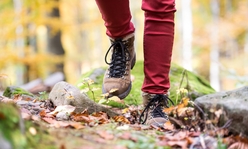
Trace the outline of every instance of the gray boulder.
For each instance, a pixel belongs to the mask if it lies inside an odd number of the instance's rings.
[[[52,89],[49,95],[49,100],[56,106],[67,105],[71,105],[76,107],[75,112],[81,112],[87,109],[90,114],[94,112],[102,111],[105,112],[111,117],[118,115],[117,113],[102,105],[96,103],[88,97],[85,93],[81,93],[79,89],[72,85],[66,82],[62,81],[57,83],[56,83],[54,87]]]
[[[200,97],[199,97],[195,100],[195,104],[203,108],[205,112],[209,112],[210,109],[214,107],[218,109],[222,107],[226,114],[226,118],[224,120],[225,123],[228,120],[232,120],[232,122],[229,128],[230,131],[236,134],[240,134],[246,137],[248,137],[248,86],[246,86],[235,90],[223,92],[219,92],[214,94],[207,95]]]

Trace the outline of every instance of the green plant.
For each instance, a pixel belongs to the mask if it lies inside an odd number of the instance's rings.
[[[81,90],[81,92],[85,92],[86,93],[90,92],[94,101],[96,102],[95,90],[96,91],[100,89],[95,87],[91,84],[94,84],[94,81],[92,79],[88,78],[85,78],[81,80],[83,81],[77,85]]]
[[[45,91],[41,91],[43,92],[39,92],[39,98],[38,99],[42,101],[49,99],[48,98],[48,93]]]

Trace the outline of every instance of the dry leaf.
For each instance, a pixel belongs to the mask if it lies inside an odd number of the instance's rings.
[[[113,134],[106,131],[98,131],[98,133],[97,131],[98,135],[104,139],[109,140],[113,140],[114,139],[114,135]]]
[[[109,93],[113,93],[119,90],[116,88],[114,88],[110,90]]]
[[[112,118],[116,121],[114,122],[121,122],[126,124],[130,124],[129,120],[125,118],[126,117],[119,115],[121,116],[116,116]]]
[[[124,104],[124,100],[121,100],[118,96],[114,96],[108,99],[111,101],[112,101]]]
[[[7,103],[14,103],[14,100],[6,97],[2,97],[4,98],[0,101],[2,102]]]
[[[182,104],[183,103],[185,107],[188,106],[188,103],[190,99],[188,97],[184,97],[182,100]]]
[[[41,112],[39,113],[41,117],[45,117],[46,115],[46,114],[45,110],[41,110],[43,111],[39,111]]]
[[[194,111],[194,108],[190,107],[185,107],[183,108],[178,108],[177,111],[178,116],[181,117],[192,116]]]
[[[69,125],[78,130],[81,129],[83,129],[85,127],[81,124],[83,123],[75,122],[70,122]]]
[[[162,127],[166,130],[174,130],[175,129],[173,124],[169,121],[168,120],[165,124],[164,122],[164,127]]]
[[[223,113],[223,110],[221,109],[218,110],[214,112],[217,119],[218,117],[218,120]]]
[[[176,108],[177,107],[171,106],[168,108],[164,108],[163,111],[164,112],[168,114],[172,113]]]
[[[60,112],[65,112],[69,114],[71,114],[75,109],[75,107],[70,105],[60,105],[62,106],[57,106],[55,110],[52,112],[51,112],[47,114],[55,115]]]

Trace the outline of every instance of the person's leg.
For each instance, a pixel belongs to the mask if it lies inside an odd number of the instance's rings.
[[[134,27],[131,21],[131,15],[129,5],[129,0],[96,0],[97,5],[102,15],[102,17],[105,23],[105,25],[107,29],[107,35],[112,38],[118,38],[123,37],[129,34],[134,32]]]
[[[141,115],[140,120],[142,123],[146,123],[150,125],[155,125],[159,127],[163,127],[163,124],[168,120],[168,116],[162,110],[164,106],[168,106],[168,103],[170,100],[166,95],[170,86],[169,75],[171,60],[174,37],[174,14],[176,10],[175,7],[175,0],[142,0],[142,8],[145,12],[144,40],[144,74],[145,76],[142,88],[143,93],[142,95],[145,108]]]
[[[147,93],[158,94],[166,94],[170,86],[169,77],[170,66],[174,36],[174,20],[175,4],[174,0],[143,0],[142,8],[145,12],[145,17],[144,40],[144,71],[145,75],[144,82],[142,87],[142,91]]]
[[[102,92],[108,94],[109,97],[113,96],[117,96],[122,99],[126,97],[130,93],[132,84],[131,81],[131,77],[130,72],[133,67],[135,63],[135,58],[134,41],[134,27],[131,21],[131,15],[129,5],[129,0],[96,0],[96,2],[102,15],[103,20],[104,20],[107,31],[106,33],[110,37],[111,45],[105,56],[105,61],[109,66],[105,73],[103,81]],[[107,60],[110,53],[112,54],[111,61]]]

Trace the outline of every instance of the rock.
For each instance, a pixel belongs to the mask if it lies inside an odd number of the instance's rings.
[[[248,126],[247,128],[248,120],[248,92],[248,86],[246,86],[235,90],[223,92],[219,92],[214,94],[207,95],[200,97],[195,100],[195,104],[196,104],[204,109],[204,111],[209,111],[209,109],[214,108],[216,107],[217,109],[221,108],[225,111],[226,115],[227,118],[223,120],[225,124],[226,120],[232,120],[232,122],[229,128],[230,131],[236,134],[241,134],[245,136],[246,137],[248,137]]]
[[[94,112],[102,111],[105,112],[111,117],[118,115],[117,113],[107,108],[102,105],[96,103],[89,98],[85,93],[81,93],[79,89],[74,86],[73,86],[66,82],[62,81],[57,83],[56,83],[54,87],[52,89],[49,95],[49,99],[55,106],[66,105],[71,105],[76,107],[75,112],[81,112],[87,109],[90,114]]]

